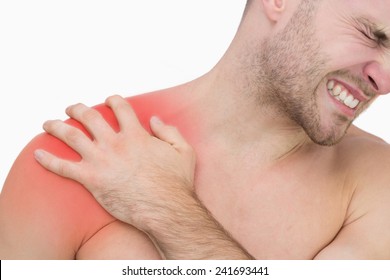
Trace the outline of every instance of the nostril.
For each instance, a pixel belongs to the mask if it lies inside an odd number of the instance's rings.
[[[379,90],[378,86],[374,79],[372,77],[368,76],[369,80],[371,84],[375,89],[377,92]]]

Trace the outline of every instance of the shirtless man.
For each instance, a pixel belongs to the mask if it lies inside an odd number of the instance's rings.
[[[351,125],[352,121],[380,95],[390,92],[389,18],[390,0],[249,0],[242,23],[228,51],[215,68],[201,78],[175,88],[127,99],[135,113],[117,97],[108,98],[107,103],[96,108],[117,133],[113,132],[95,111],[80,105],[70,107],[66,112],[74,119],[66,122],[89,134],[94,141],[59,121],[46,122],[45,129],[69,145],[47,134],[40,135],[27,146],[16,161],[7,179],[0,199],[0,258],[65,258],[95,259],[203,258],[311,259],[340,258],[390,259],[390,147],[383,141]],[[34,150],[38,161],[48,169],[75,180],[66,179],[44,169],[34,160]],[[80,181],[113,216],[107,213],[84,187],[74,180]],[[149,120],[156,114],[164,123],[153,118],[149,127]],[[177,127],[180,133],[163,123]],[[194,150],[197,161],[194,174]],[[149,136],[144,129],[156,136]]]

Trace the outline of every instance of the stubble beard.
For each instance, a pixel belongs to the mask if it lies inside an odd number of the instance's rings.
[[[334,122],[325,124],[321,119],[320,110],[318,100],[319,87],[325,87],[326,67],[328,59],[320,50],[320,44],[315,35],[315,30],[313,26],[317,5],[316,1],[303,1],[291,19],[288,25],[280,32],[262,44],[260,56],[258,57],[259,67],[257,78],[257,83],[263,99],[258,102],[264,102],[264,92],[267,104],[272,104],[279,112],[281,116],[285,116],[299,125],[313,142],[320,145],[330,146],[340,142],[352,122],[341,116],[336,117]]]

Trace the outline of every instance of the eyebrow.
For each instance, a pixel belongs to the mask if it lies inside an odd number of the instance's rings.
[[[383,46],[388,49],[390,49],[390,42],[389,37],[386,33],[384,29],[385,28],[380,27],[369,19],[364,17],[358,17],[354,19],[361,24],[374,35],[378,42],[379,43]]]

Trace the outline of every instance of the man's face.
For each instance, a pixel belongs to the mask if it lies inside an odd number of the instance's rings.
[[[316,143],[323,145],[332,145],[340,141],[355,118],[370,105],[379,94],[387,94],[390,90],[390,62],[389,43],[383,33],[390,34],[390,0],[361,0],[357,1],[349,0],[303,0],[294,15],[284,29],[269,40],[264,45],[262,61],[264,73],[269,90],[289,117],[303,127],[310,138]]]

